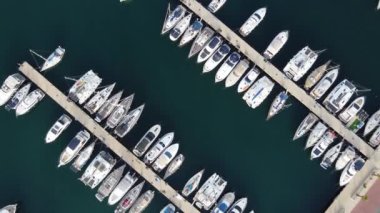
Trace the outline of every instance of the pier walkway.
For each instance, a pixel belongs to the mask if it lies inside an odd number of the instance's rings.
[[[72,101],[68,100],[67,96],[58,89],[36,70],[26,62],[24,62],[19,67],[19,71],[20,71],[50,97],[95,136],[99,139],[117,155],[122,159],[142,177],[154,187],[182,211],[182,212],[199,213],[199,211],[193,206],[176,191],[128,150],[117,140]]]
[[[236,48],[259,67],[270,77],[310,110],[312,112],[331,128],[340,135],[347,141],[356,147],[361,153],[367,157],[371,157],[374,151],[375,150],[353,132],[346,128],[335,116],[331,114],[320,104],[312,98],[301,88],[294,82],[285,76],[285,74],[269,62],[266,62],[261,54],[260,54],[239,36],[204,7],[198,2],[194,0],[179,0],[211,27],[215,30]]]

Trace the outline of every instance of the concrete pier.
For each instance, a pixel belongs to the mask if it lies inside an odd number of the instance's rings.
[[[236,48],[259,67],[270,77],[293,96],[331,128],[340,135],[348,142],[355,146],[361,153],[367,157],[372,156],[374,149],[354,133],[345,127],[335,116],[331,114],[320,104],[312,98],[301,88],[294,82],[285,76],[285,74],[269,62],[265,61],[263,56],[259,53],[239,36],[198,2],[194,0],[179,0],[198,16],[208,25],[215,30]]]
[[[58,104],[95,136],[99,139],[117,155],[123,160],[142,177],[160,192],[183,212],[199,213],[199,211],[178,193],[154,172],[128,150],[117,140],[111,135],[78,106],[74,103],[68,100],[67,96],[58,89],[36,70],[26,62],[23,62],[19,67],[19,71],[21,72]]]

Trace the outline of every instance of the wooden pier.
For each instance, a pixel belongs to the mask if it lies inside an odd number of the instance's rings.
[[[229,42],[238,50],[259,67],[270,77],[281,86],[285,89],[293,96],[331,128],[340,135],[347,141],[356,147],[361,153],[367,157],[372,156],[374,149],[354,133],[345,127],[340,120],[330,113],[320,104],[316,101],[306,92],[290,79],[285,76],[285,74],[269,62],[264,61],[264,57],[221,21],[198,2],[194,0],[179,0],[187,7]]]
[[[58,89],[36,70],[26,62],[24,62],[19,66],[19,70],[36,85],[49,96],[96,137],[100,139],[104,144],[123,160],[142,177],[160,192],[183,212],[199,213],[199,211],[193,206],[168,184],[127,149],[118,141],[78,106],[67,98],[68,97]]]

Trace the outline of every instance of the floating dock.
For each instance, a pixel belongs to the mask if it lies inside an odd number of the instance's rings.
[[[64,109],[74,118],[96,137],[99,139],[109,148],[124,161],[142,177],[154,187],[182,211],[182,212],[199,213],[199,211],[193,206],[168,184],[127,149],[118,141],[78,106],[67,98],[68,97],[58,89],[36,70],[26,62],[24,62],[19,67],[19,71],[23,73],[28,78],[44,92],[49,96]]]
[[[223,37],[250,60],[256,64],[260,68],[270,77],[286,90],[313,113],[319,117],[322,121],[359,150],[364,156],[368,157],[372,156],[374,149],[353,132],[345,127],[335,116],[330,113],[320,104],[311,97],[309,95],[306,91],[301,88],[294,82],[291,79],[287,78],[285,74],[269,62],[265,61],[263,56],[259,53],[239,36],[198,2],[194,0],[180,0],[180,1]]]

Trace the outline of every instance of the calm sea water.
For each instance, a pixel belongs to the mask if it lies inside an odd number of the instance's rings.
[[[161,123],[164,132],[175,131],[176,141],[180,141],[180,150],[186,157],[186,161],[180,171],[168,180],[174,188],[181,189],[186,180],[200,169],[205,168],[207,177],[216,171],[228,180],[227,191],[235,191],[238,198],[246,195],[249,199],[249,208],[259,212],[322,212],[340,190],[338,184],[339,174],[330,170],[326,172],[319,167],[319,160],[309,161],[309,151],[303,151],[305,138],[292,142],[291,138],[300,121],[306,116],[307,110],[293,99],[293,106],[282,113],[269,122],[264,121],[271,100],[280,89],[278,85],[270,98],[256,110],[249,109],[242,101],[235,88],[229,89],[214,84],[214,74],[201,75],[201,65],[197,65],[194,59],[187,59],[189,47],[179,48],[160,32],[168,1],[135,0],[127,6],[119,4],[118,0],[78,0],[55,1],[39,0],[3,1],[0,16],[0,80],[17,70],[16,64],[24,60],[34,63],[28,52],[29,47],[46,54],[58,45],[65,46],[67,53],[62,63],[46,76],[62,90],[67,90],[72,83],[64,80],[63,76],[79,76],[91,68],[104,78],[104,85],[117,81],[117,88],[136,95],[134,107],[146,102],[144,113],[136,127],[122,142],[128,147],[132,147],[147,129],[155,123]],[[341,79],[348,78],[363,86],[371,88],[366,106],[367,112],[374,112],[378,107],[380,90],[378,68],[380,64],[378,59],[380,14],[375,11],[376,1],[336,0],[305,1],[301,0],[280,1],[276,0],[230,0],[216,15],[233,29],[237,29],[253,11],[267,5],[268,11],[265,20],[247,39],[257,50],[262,51],[277,33],[285,29],[290,30],[290,40],[273,62],[281,68],[303,45],[309,45],[314,49],[328,49],[317,61],[316,66],[330,59],[341,65]],[[68,142],[81,127],[76,122],[53,144],[46,145],[43,140],[46,132],[51,125],[64,111],[51,100],[47,98],[29,114],[18,118],[4,110],[0,111],[1,146],[0,205],[16,202],[20,203],[20,212],[112,212],[113,208],[97,201],[94,196],[94,192],[77,180],[80,174],[75,174],[67,167],[56,169],[59,155]],[[168,201],[159,194],[146,212],[158,212]]]

